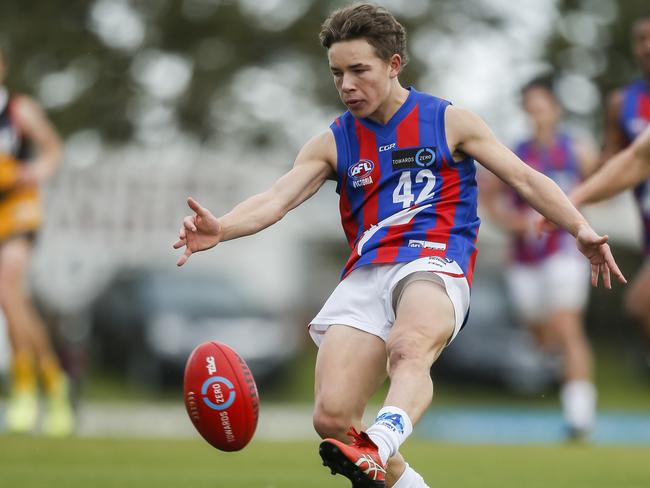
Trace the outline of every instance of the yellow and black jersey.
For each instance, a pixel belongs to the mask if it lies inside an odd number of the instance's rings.
[[[11,96],[5,87],[0,86],[0,243],[12,236],[35,233],[42,221],[42,212],[38,188],[34,187],[16,186],[16,181],[19,171],[20,165],[29,163],[32,157],[32,144],[23,134],[15,120],[14,113],[16,99]]]

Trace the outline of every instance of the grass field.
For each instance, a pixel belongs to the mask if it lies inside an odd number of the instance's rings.
[[[203,487],[218,488],[304,488],[349,487],[347,480],[332,476],[320,464],[316,444],[308,442],[286,443],[254,442],[240,453],[220,453],[201,441],[84,439],[52,440],[27,437],[1,437],[0,442],[0,487],[43,488],[131,488]],[[607,448],[572,445],[545,447],[464,446],[433,444],[413,438],[404,449],[407,459],[422,473],[432,488],[448,487],[459,488],[481,487],[556,488],[646,488],[650,486],[650,449]]]

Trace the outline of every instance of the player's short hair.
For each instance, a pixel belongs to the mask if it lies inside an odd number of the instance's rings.
[[[382,7],[366,3],[359,3],[333,11],[322,25],[319,37],[322,46],[329,49],[334,43],[359,39],[364,39],[375,48],[377,56],[385,62],[389,62],[391,57],[395,54],[399,54],[402,60],[402,67],[406,66],[409,58],[406,49],[406,41],[407,35],[405,29],[388,10]]]
[[[557,103],[558,101],[554,88],[554,85],[552,77],[548,75],[545,75],[534,78],[523,85],[520,91],[522,98],[530,91],[536,89],[540,89],[546,91]]]

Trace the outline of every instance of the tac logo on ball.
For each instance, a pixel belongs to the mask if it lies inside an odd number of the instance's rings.
[[[230,407],[236,399],[236,392],[233,383],[225,377],[215,376],[206,379],[201,388],[201,393],[203,397],[203,402],[209,407],[214,410],[221,411]],[[214,401],[208,397],[208,392],[209,390]]]

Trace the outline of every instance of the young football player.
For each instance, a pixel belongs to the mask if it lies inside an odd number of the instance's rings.
[[[433,386],[429,370],[444,348],[455,338],[467,319],[478,229],[475,159],[516,189],[528,203],[576,238],[577,246],[610,287],[610,273],[624,281],[607,245],[607,236],[598,236],[553,181],[532,169],[496,140],[481,118],[444,100],[401,85],[399,75],[407,61],[406,32],[387,9],[364,3],[335,10],[324,22],[320,34],[336,88],[347,110],[331,124],[330,128],[308,141],[297,155],[293,168],[267,190],[246,200],[218,219],[192,198],[187,201],[194,214],[184,218],[175,247],[185,249],[177,264],[182,266],[193,253],[212,248],[219,243],[255,233],[275,223],[314,194],[328,178],[337,181],[342,223],[351,251],[342,280],[308,328],[319,349],[316,363],[314,426],[321,437],[320,454],[326,466],[352,480],[354,487],[426,487],[424,480],[400,457],[399,449],[432,400]],[[363,431],[362,416],[368,399],[388,375],[391,387],[374,423]]]

